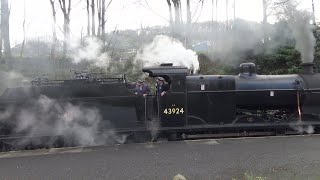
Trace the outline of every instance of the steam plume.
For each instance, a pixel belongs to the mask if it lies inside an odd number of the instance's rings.
[[[81,42],[77,41],[72,41],[70,42],[72,51],[71,56],[74,63],[87,62],[89,62],[96,66],[101,67],[107,68],[109,64],[110,60],[110,58],[107,52],[103,52],[103,43],[98,39],[94,37],[92,37],[84,39],[84,41],[82,45]]]
[[[292,31],[292,33],[296,42],[295,49],[299,51],[301,55],[302,62],[307,63],[313,62],[314,57],[314,51],[315,43],[316,41],[312,31],[313,27],[314,28],[312,24],[310,24],[310,22],[311,18],[312,18],[310,13],[304,10],[305,11],[300,11],[297,9],[297,5],[295,5],[292,1],[288,1],[284,9],[285,15],[287,18],[289,26]]]
[[[175,65],[182,65],[192,69],[197,70],[199,69],[199,64],[196,53],[193,51],[184,47],[182,43],[175,39],[167,36],[161,35],[159,35],[155,37],[151,43],[147,45],[142,49],[142,53],[137,55],[135,59],[143,60],[143,61],[147,66],[152,65],[158,65],[162,63],[166,63],[171,62]]]

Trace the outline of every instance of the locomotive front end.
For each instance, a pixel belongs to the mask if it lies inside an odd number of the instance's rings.
[[[301,74],[298,75],[304,80],[305,85],[303,93],[305,97],[305,99],[303,103],[302,108],[304,114],[308,116],[305,117],[319,117],[320,113],[320,74],[314,72],[314,63],[302,63],[301,65],[303,70]]]

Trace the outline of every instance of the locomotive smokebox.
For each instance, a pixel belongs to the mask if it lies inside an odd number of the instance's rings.
[[[314,68],[313,70],[314,66],[314,63],[303,63],[301,64],[303,72],[301,73],[306,74],[314,74]]]

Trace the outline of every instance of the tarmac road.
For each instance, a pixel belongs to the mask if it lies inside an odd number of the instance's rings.
[[[129,144],[99,147],[77,148],[70,148],[16,152],[0,153],[0,179],[109,179],[107,180],[118,179],[124,180],[131,179],[160,179],[162,180],[171,179],[178,174],[182,174],[188,179],[244,179],[244,174],[249,173],[256,177],[266,177],[269,179],[320,179],[320,135],[313,135],[311,136],[271,137],[261,138],[215,139],[194,140],[174,142],[166,142],[139,144]]]

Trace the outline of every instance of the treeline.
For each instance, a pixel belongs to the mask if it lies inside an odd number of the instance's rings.
[[[210,1],[202,0],[163,0],[168,7],[168,16],[163,17],[168,21],[168,26],[157,26],[153,27],[143,26],[134,30],[119,30],[117,26],[110,32],[106,32],[108,10],[118,1],[108,0],[87,0],[83,1],[65,0],[49,0],[51,7],[52,23],[52,37],[27,38],[26,33],[22,42],[11,48],[10,43],[10,6],[7,0],[1,0],[1,37],[0,50],[1,67],[12,69],[19,67],[30,66],[39,68],[38,72],[49,70],[39,67],[47,61],[48,67],[54,66],[53,72],[62,73],[65,69],[76,68],[70,61],[70,24],[72,20],[73,7],[78,3],[83,4],[86,19],[84,23],[85,30],[81,31],[79,37],[82,46],[86,46],[85,39],[89,37],[98,38],[102,43],[101,53],[107,52],[112,60],[115,67],[121,70],[125,67],[130,67],[135,56],[144,45],[152,41],[155,36],[161,34],[173,37],[181,41],[185,47],[198,51],[200,64],[200,72],[204,74],[216,74],[237,73],[237,67],[241,62],[250,61],[259,64],[259,73],[268,74],[275,74],[294,73],[299,71],[300,55],[294,48],[295,42],[290,35],[290,30],[287,23],[281,15],[282,8],[287,0],[261,0],[263,8],[263,18],[260,23],[247,21],[237,18],[237,4],[242,1],[230,0],[214,0]],[[314,13],[316,8],[313,1],[309,4],[313,7],[312,18],[312,23],[316,25],[313,33],[317,39],[315,57],[315,62],[318,63],[320,58],[319,39],[319,27],[316,23]],[[199,22],[199,17],[204,8],[211,10],[211,16],[207,22]],[[218,21],[218,12],[220,8],[225,8],[225,21]],[[57,15],[58,11],[63,17],[63,24],[57,25]],[[273,15],[280,21],[274,24],[270,24],[268,19]],[[63,39],[57,37],[57,27],[62,27]],[[149,5],[149,1],[139,1],[141,5],[152,10]],[[119,61],[128,63],[120,67]],[[22,27],[25,34],[25,23]],[[38,66],[33,64],[41,61]],[[203,46],[199,49],[199,42]],[[84,64],[81,68],[86,68]],[[35,68],[30,68],[33,72]]]
[[[233,28],[228,31],[223,30],[224,23],[219,23],[215,24],[217,31],[210,30],[211,22],[204,22],[195,24],[193,32],[189,37],[190,43],[194,45],[189,47],[198,53],[200,65],[201,73],[206,74],[224,74],[229,73],[233,74],[237,73],[237,68],[240,63],[248,61],[254,62],[259,65],[259,73],[264,74],[278,74],[295,73],[299,71],[300,55],[295,49],[295,42],[290,34],[290,30],[286,21],[281,21],[269,26],[270,31],[268,33],[269,40],[267,45],[262,41],[264,34],[261,32],[263,24],[238,19],[230,24]],[[170,28],[158,26],[156,27],[149,27],[133,30],[118,30],[115,32],[106,33],[105,37],[108,41],[108,45],[106,49],[113,61],[117,62],[122,61],[131,61],[136,55],[141,47],[146,44],[151,42],[156,35],[163,34],[170,36]],[[38,60],[51,62],[50,58],[51,48],[50,37],[45,38],[38,38],[27,40],[25,46],[25,61],[36,64]],[[314,31],[317,42],[316,44],[315,61],[318,65],[320,57],[320,50],[319,46],[320,42],[320,36],[319,25]],[[12,48],[12,53],[14,57],[18,57],[21,48],[21,44]],[[57,43],[56,50],[63,53],[63,42]],[[68,60],[64,65],[66,69],[74,68]],[[197,45],[199,43],[204,46],[199,49]],[[20,62],[18,58],[15,62]],[[238,36],[240,32],[241,36]]]

